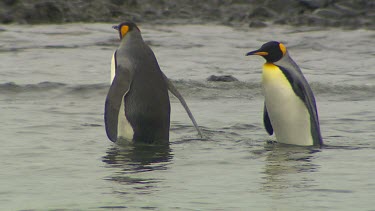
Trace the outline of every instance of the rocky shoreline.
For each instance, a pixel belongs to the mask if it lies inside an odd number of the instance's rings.
[[[79,22],[120,22],[124,20],[132,20],[138,22],[171,23],[203,23],[212,22],[229,25],[245,24],[251,27],[265,27],[271,24],[278,24],[298,26],[308,26],[339,27],[351,29],[362,28],[375,30],[375,1],[365,0],[206,0],[202,1],[198,0],[109,0],[105,1],[99,0],[86,1],[82,0],[29,0],[25,1],[17,0],[2,0],[0,4],[0,23],[5,24],[15,23],[28,24],[62,23]]]

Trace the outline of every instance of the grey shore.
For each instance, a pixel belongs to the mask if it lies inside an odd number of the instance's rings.
[[[29,0],[25,1],[17,0],[2,0],[0,4],[0,23],[5,24],[17,23],[22,24],[36,24],[82,22],[120,22],[126,20],[132,20],[140,23],[145,22],[161,23],[165,24],[172,23],[217,23],[227,25],[247,25],[251,27],[265,27],[272,24],[299,26],[341,27],[350,29],[363,28],[375,30],[375,1],[365,0],[207,0],[203,1],[197,0],[111,0],[104,1],[100,0],[83,1],[79,0],[72,0],[68,1],[62,0]]]

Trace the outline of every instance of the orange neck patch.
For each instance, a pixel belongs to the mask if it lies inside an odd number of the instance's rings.
[[[122,25],[120,30],[121,34],[121,38],[122,38],[126,35],[129,30],[129,26],[125,25]]]
[[[283,54],[284,56],[286,53],[286,47],[281,43],[280,42],[279,47]]]

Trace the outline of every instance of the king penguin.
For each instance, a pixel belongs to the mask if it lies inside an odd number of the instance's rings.
[[[299,67],[291,58],[286,48],[282,43],[275,41],[271,41],[262,45],[260,49],[249,52],[245,55],[258,55],[263,57],[267,62],[263,65],[262,78],[262,86],[265,99],[263,115],[263,122],[267,132],[271,136],[275,131],[276,140],[280,143],[304,146],[321,146],[323,143],[320,128],[316,103],[313,93],[308,83]]]
[[[104,119],[106,132],[109,139],[114,142],[119,142],[119,140],[125,140],[125,142],[144,143],[169,143],[170,115],[170,103],[168,90],[178,98],[188,114],[199,134],[202,138],[202,134],[192,114],[185,101],[169,79],[164,74],[160,68],[153,52],[149,46],[143,40],[140,30],[134,22],[125,22],[112,27],[118,31],[120,38],[120,45],[114,53],[112,57],[111,68],[111,85],[108,92],[105,103]]]

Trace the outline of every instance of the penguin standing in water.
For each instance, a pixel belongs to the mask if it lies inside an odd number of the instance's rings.
[[[202,135],[186,103],[178,91],[160,69],[154,54],[150,47],[144,42],[139,29],[134,22],[125,22],[113,27],[113,28],[119,31],[119,35],[121,41],[120,45],[113,55],[111,67],[111,85],[106,98],[104,116],[106,132],[109,139],[114,142],[118,142],[118,140],[124,140],[137,143],[169,143],[170,116],[170,103],[168,90],[178,98],[184,107],[198,132],[202,138]]]
[[[315,99],[312,91],[307,81],[299,68],[289,55],[285,46],[281,43],[274,41],[263,44],[260,49],[248,53],[245,55],[258,55],[263,57],[267,62],[263,65],[262,78],[262,86],[265,97],[265,103],[263,117],[264,126],[271,136],[275,131],[276,138],[279,143],[290,144],[304,146],[321,146],[323,143],[320,130],[318,115]]]

